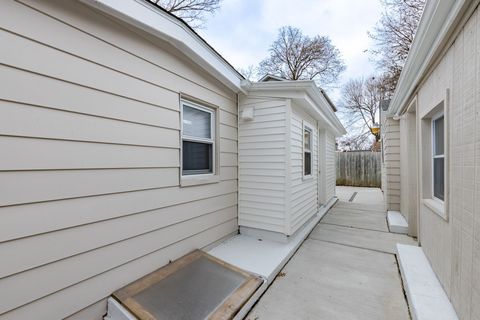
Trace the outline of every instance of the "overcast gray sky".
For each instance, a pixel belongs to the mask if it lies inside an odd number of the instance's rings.
[[[380,0],[234,0],[223,0],[220,10],[212,17],[208,17],[206,27],[198,32],[221,54],[236,68],[245,68],[251,65],[256,65],[268,55],[268,50],[272,42],[276,39],[279,27],[289,25],[300,28],[308,36],[323,35],[329,36],[334,44],[340,51],[347,67],[339,82],[339,86],[348,79],[362,76],[366,77],[374,72],[374,66],[369,60],[369,54],[363,51],[371,47],[372,43],[367,35],[367,31],[372,29],[380,17],[381,9]],[[339,90],[330,89],[329,93],[336,102],[340,96]]]

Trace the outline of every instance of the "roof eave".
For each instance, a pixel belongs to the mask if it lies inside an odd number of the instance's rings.
[[[326,98],[319,88],[316,85],[314,81],[308,80],[297,80],[293,81],[289,80],[285,80],[285,81],[249,83],[247,90],[249,93],[265,91],[273,91],[278,92],[278,96],[284,98],[296,98],[298,97],[289,96],[291,91],[302,93],[301,97],[308,103],[319,118],[317,119],[323,119],[330,127],[335,134],[335,136],[341,136],[347,133],[345,129],[335,114]]]
[[[235,92],[244,92],[241,84],[244,79],[233,67],[200,37],[185,24],[178,19],[164,12],[142,0],[131,0],[127,1],[109,0],[80,0],[81,2],[108,14],[129,24],[137,27],[171,44],[183,53],[198,65],[208,72],[213,76],[221,81],[228,87]]]
[[[387,116],[398,116],[402,114],[410,101],[418,86],[445,45],[448,38],[455,27],[455,23],[461,15],[474,2],[478,3],[478,0],[472,2],[468,0],[452,0],[432,1],[427,1],[416,35],[397,85],[395,92],[387,112]]]

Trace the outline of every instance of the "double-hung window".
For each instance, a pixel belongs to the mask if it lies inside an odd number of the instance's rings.
[[[444,146],[445,137],[444,130],[444,115],[442,114],[432,118],[432,144],[433,148],[432,157],[432,169],[433,197],[442,201],[444,201],[445,179],[445,171],[444,167],[445,163]]]
[[[186,101],[182,101],[181,105],[182,109],[182,176],[197,175],[215,174],[215,110],[207,107]]]
[[[303,150],[304,166],[304,176],[308,176],[311,175],[312,165],[312,148],[312,131],[309,127],[304,127],[304,146]]]

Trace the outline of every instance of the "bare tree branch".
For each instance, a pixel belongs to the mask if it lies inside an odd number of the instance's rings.
[[[256,67],[253,65],[249,65],[248,67],[244,68],[238,68],[238,72],[244,76],[246,80],[255,81],[258,76],[258,72]]]
[[[346,123],[346,127],[350,129],[354,127],[360,133],[355,137],[359,139],[365,143],[365,136],[372,136],[377,143],[380,139],[380,134],[371,132],[378,120],[380,103],[386,98],[386,85],[387,79],[385,76],[375,77],[372,76],[367,79],[351,79],[345,84],[342,90],[342,104],[340,108]],[[347,140],[349,141],[356,136],[349,136]]]
[[[258,69],[259,73],[275,75],[290,80],[314,80],[320,85],[327,85],[336,82],[340,73],[344,71],[345,66],[340,56],[339,50],[333,45],[328,37],[322,36],[317,36],[313,38],[303,35],[301,31],[297,28],[288,26],[280,28],[277,40],[275,40],[270,49],[270,56],[261,62]]]
[[[418,26],[425,3],[425,0],[383,0],[384,11],[377,25],[372,32],[369,32],[369,36],[375,41],[376,47],[371,53],[380,70],[385,74],[385,83],[387,90],[386,92],[388,96],[392,96],[397,83],[402,69],[406,60]]]
[[[204,26],[205,20],[205,14],[213,14],[220,8],[220,4],[221,0],[149,0],[152,2],[157,4],[167,11],[173,14],[187,22],[191,27],[196,28],[200,28]]]

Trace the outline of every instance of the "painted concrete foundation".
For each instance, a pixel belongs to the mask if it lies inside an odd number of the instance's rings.
[[[396,211],[388,211],[387,214],[387,220],[390,232],[403,234],[407,234],[408,232],[408,224],[406,220],[402,214],[400,212]]]
[[[431,267],[429,262],[421,247],[397,244],[398,258],[405,289],[410,306],[411,314],[413,320],[458,320],[456,313],[445,292]]]

